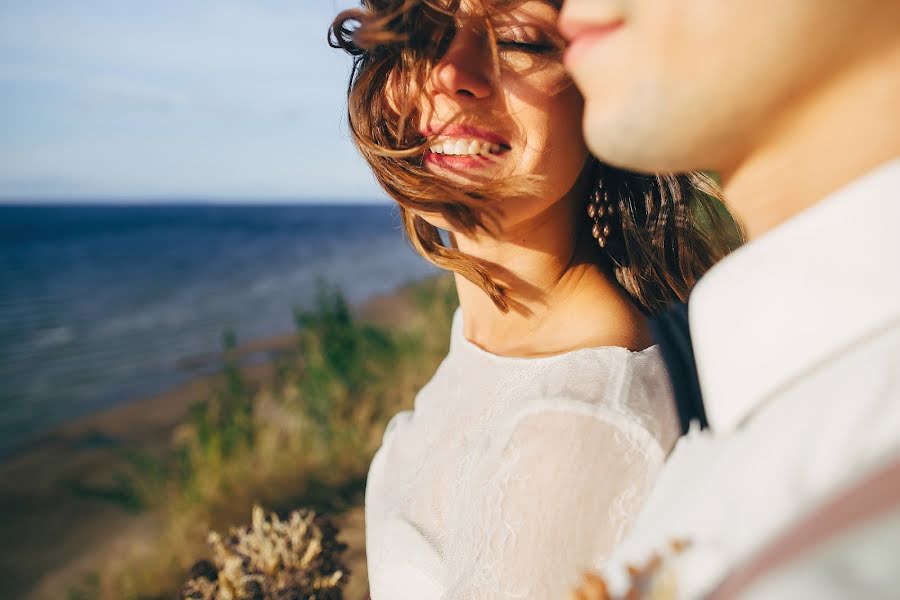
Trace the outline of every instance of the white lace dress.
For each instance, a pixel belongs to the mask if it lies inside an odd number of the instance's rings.
[[[368,475],[365,514],[371,600],[481,600],[505,598],[563,599],[585,569],[602,562],[636,515],[678,433],[678,422],[665,369],[657,346],[637,353],[618,347],[588,348],[546,358],[506,358],[486,352],[464,338],[461,311],[454,315],[450,351],[431,380],[418,394],[413,411],[400,412],[389,423]]]

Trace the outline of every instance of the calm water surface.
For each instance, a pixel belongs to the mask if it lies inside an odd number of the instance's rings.
[[[198,374],[199,357],[220,350],[223,331],[231,327],[241,341],[292,331],[294,309],[311,306],[321,281],[339,286],[353,303],[436,272],[413,252],[403,237],[397,211],[390,205],[338,206],[166,206],[0,206],[0,455],[7,454],[57,424],[120,403],[159,392]]]

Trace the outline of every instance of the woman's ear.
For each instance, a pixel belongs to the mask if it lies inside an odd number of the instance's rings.
[[[429,87],[427,81],[420,82],[414,77],[400,75],[397,69],[393,69],[388,75],[385,86],[385,96],[388,108],[398,117],[408,116],[418,110],[425,110],[432,101],[431,96],[428,92]],[[429,107],[433,110],[433,104]]]
[[[387,104],[391,111],[397,116],[401,113],[398,98],[400,94],[396,68],[389,73],[386,83],[385,94]]]

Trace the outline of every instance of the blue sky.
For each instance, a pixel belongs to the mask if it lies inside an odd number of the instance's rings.
[[[340,9],[357,4],[351,0],[0,0],[0,199],[266,199],[382,199],[370,172],[351,144],[344,117],[349,58],[326,44],[327,25]]]

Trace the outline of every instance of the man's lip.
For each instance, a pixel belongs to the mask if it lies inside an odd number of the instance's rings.
[[[581,35],[594,30],[605,31],[610,31],[616,29],[624,23],[624,18],[620,15],[610,13],[603,16],[599,19],[589,20],[579,20],[579,18],[571,15],[571,13],[564,10],[557,23],[557,28],[560,33],[567,41],[572,42]]]
[[[421,132],[423,136],[428,137],[435,135],[457,138],[466,138],[470,139],[475,138],[495,144],[499,145],[505,148],[510,148],[511,146],[507,139],[498,134],[470,125],[432,123],[425,127]]]
[[[587,51],[597,43],[621,28],[624,23],[622,19],[601,24],[583,23],[561,23],[561,27],[566,26],[564,36],[570,41],[564,53],[564,65],[569,68]]]

